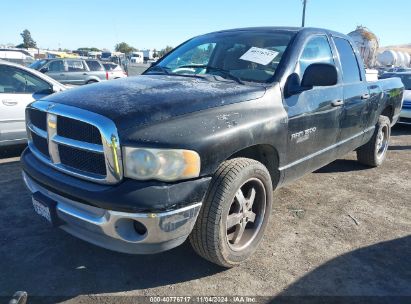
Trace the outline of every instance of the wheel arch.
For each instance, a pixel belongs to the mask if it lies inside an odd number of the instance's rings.
[[[268,170],[271,177],[273,188],[274,189],[277,187],[280,181],[279,160],[279,154],[276,148],[268,144],[257,144],[243,149],[238,151],[231,155],[228,159],[231,159],[239,157],[243,157],[253,159],[263,164]]]
[[[95,76],[87,78],[86,83],[87,84],[91,83],[100,82],[100,79],[97,77],[93,77]]]
[[[383,110],[381,113],[381,115],[385,116],[389,118],[391,123],[393,122],[394,110],[393,106],[391,105],[387,105]]]

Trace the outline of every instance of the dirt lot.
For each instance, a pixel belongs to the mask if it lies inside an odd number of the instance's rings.
[[[91,295],[192,295],[305,296],[309,295],[346,296],[408,296],[408,299],[391,299],[387,302],[411,301],[411,127],[396,127],[393,132],[388,158],[381,168],[370,169],[356,163],[354,152],[274,193],[275,203],[270,225],[260,248],[248,262],[239,267],[228,270],[222,269],[197,257],[188,244],[161,254],[145,256],[135,256],[116,253],[99,248],[74,238],[59,230],[51,229],[32,209],[30,197],[23,184],[18,158],[9,158],[17,156],[21,149],[3,151],[0,168],[0,296],[9,296],[17,290],[26,290],[30,296],[62,296],[58,300],[69,303],[80,303],[99,302]],[[114,298],[113,303],[127,302],[130,297]],[[58,299],[54,298],[43,301],[53,303]]]

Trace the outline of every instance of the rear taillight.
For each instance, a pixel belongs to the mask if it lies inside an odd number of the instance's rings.
[[[110,79],[109,78],[107,70],[106,73],[106,80]]]

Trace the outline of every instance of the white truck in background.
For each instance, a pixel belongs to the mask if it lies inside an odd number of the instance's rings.
[[[139,51],[136,51],[131,53],[130,60],[129,64],[131,65],[135,64],[139,64],[144,63],[144,56],[143,52]]]

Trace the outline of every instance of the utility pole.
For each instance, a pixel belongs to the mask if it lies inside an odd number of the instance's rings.
[[[306,6],[307,0],[302,0],[303,2],[303,8],[302,23],[302,27],[306,26],[305,25],[305,16]]]

